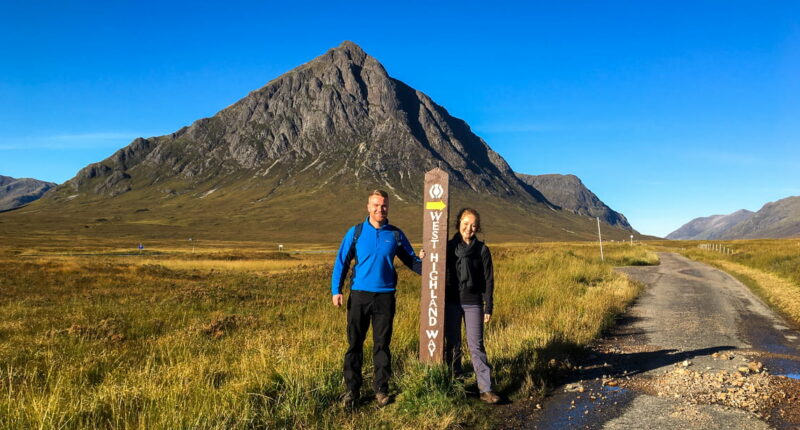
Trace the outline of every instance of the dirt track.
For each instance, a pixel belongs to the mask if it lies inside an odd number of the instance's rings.
[[[800,334],[773,312],[739,282],[723,272],[675,254],[661,253],[661,266],[618,269],[647,285],[647,289],[607,337],[596,344],[550,397],[538,403],[524,401],[505,406],[506,428],[543,429],[745,429],[800,428]]]

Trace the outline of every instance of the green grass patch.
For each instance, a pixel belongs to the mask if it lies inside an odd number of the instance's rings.
[[[183,269],[182,263],[196,264],[190,248],[171,248],[141,264],[138,256],[102,255],[104,250],[85,247],[90,256],[69,256],[59,249],[36,246],[37,258],[14,243],[0,253],[0,419],[0,428],[18,429],[41,428],[158,428],[452,428],[466,425],[493,428],[490,410],[469,394],[475,387],[474,378],[455,382],[444,367],[420,365],[417,358],[420,278],[401,268],[395,329],[392,343],[394,376],[389,387],[396,401],[379,411],[370,403],[352,413],[343,410],[337,401],[343,389],[341,365],[346,346],[344,310],[330,306],[330,254],[278,254],[255,247],[237,249],[218,244],[220,259],[228,269]],[[613,271],[613,265],[633,261],[654,261],[645,248],[620,245],[606,247],[606,262],[601,262],[596,247],[586,244],[542,244],[536,245],[492,246],[496,267],[495,315],[486,328],[486,345],[497,390],[510,398],[538,395],[545,391],[554,369],[552,363],[591,341],[635,298],[641,287]],[[365,354],[365,387],[370,387],[372,367],[370,354]],[[273,272],[256,263],[275,259]],[[368,335],[365,352],[372,348]]]

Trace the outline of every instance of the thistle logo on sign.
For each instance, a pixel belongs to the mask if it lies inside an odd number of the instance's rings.
[[[448,182],[448,174],[438,168],[430,171],[425,176],[425,187],[428,191],[425,197],[425,209],[423,215],[423,246],[426,251],[427,257],[423,260],[420,319],[420,358],[422,362],[437,363],[443,362],[444,312],[444,294],[446,278],[446,242],[441,237],[447,238],[447,222],[448,216],[447,209],[449,196],[447,192]]]
[[[438,183],[437,183],[432,186],[431,186],[429,190],[429,194],[432,199],[440,199],[442,196],[444,192],[443,187]]]

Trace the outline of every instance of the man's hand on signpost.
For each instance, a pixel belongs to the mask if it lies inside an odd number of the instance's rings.
[[[491,318],[491,314],[484,314],[484,323],[489,323],[489,322]]]
[[[419,257],[420,259],[424,259],[426,254],[424,249],[421,249],[419,253]]]
[[[341,307],[343,303],[343,294],[337,294],[332,296],[332,301],[333,305],[337,307]]]

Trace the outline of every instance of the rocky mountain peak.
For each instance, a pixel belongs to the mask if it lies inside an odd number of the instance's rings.
[[[563,209],[570,211],[576,214],[592,217],[598,217],[610,225],[627,230],[634,231],[624,215],[611,209],[590,190],[584,184],[577,176],[569,174],[565,175],[557,174],[529,175],[517,173],[518,177],[523,181],[539,191],[552,203]]]
[[[461,120],[454,117],[424,94],[389,76],[382,65],[353,42],[346,41],[337,47],[273,80],[212,117],[202,119],[170,135],[137,140],[104,161],[86,167],[67,185],[73,189],[114,196],[125,193],[140,186],[179,178],[195,185],[247,170],[258,178],[279,174],[278,187],[298,181],[297,174],[309,171],[330,181],[336,178],[347,183],[381,183],[394,190],[397,197],[406,198],[418,187],[418,175],[438,165],[452,173],[455,187],[516,197],[531,203],[542,203],[546,200],[536,191],[517,179],[506,162]]]
[[[374,61],[371,62],[378,63],[374,59],[367,54],[359,45],[351,41],[343,41],[338,47],[330,49],[326,54],[318,58],[317,60],[327,60],[335,64],[353,64],[359,66],[364,66],[368,58]]]

